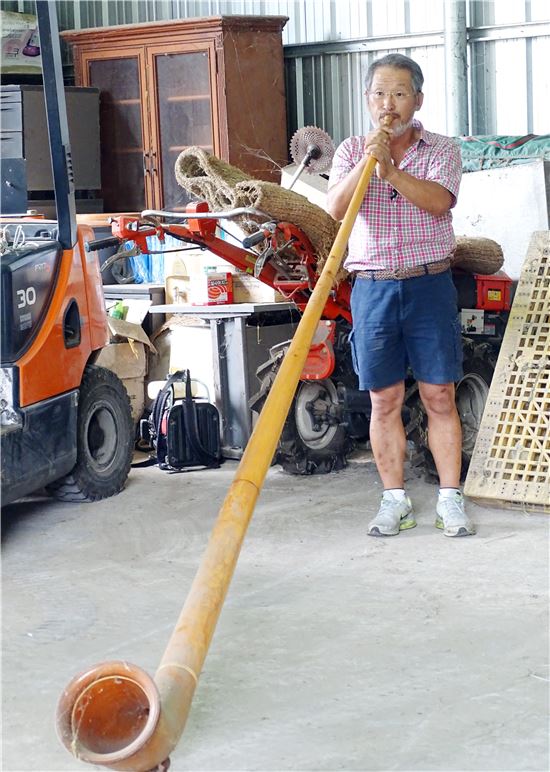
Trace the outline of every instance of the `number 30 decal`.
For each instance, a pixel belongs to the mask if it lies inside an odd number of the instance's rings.
[[[21,309],[34,304],[36,301],[36,292],[34,287],[30,286],[25,289],[17,290],[17,294],[18,302],[17,308]]]

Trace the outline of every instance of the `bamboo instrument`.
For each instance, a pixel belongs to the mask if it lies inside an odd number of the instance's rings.
[[[118,770],[145,772],[166,770],[170,754],[176,746],[183,731],[201,670],[234,570],[245,534],[284,425],[315,332],[341,262],[355,220],[377,162],[372,156],[366,163],[322,272],[319,278],[248,443],[220,511],[187,598],[153,679],[139,667],[123,661],[107,662],[96,666],[76,677],[68,684],[59,701],[57,712],[57,732],[64,745],[80,760]]]

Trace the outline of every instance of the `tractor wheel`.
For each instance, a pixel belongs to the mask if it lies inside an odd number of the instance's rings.
[[[123,384],[112,371],[96,366],[88,366],[84,372],[79,395],[77,430],[77,462],[69,474],[48,486],[47,491],[58,499],[77,502],[94,501],[109,497],[120,492],[124,486],[130,469],[134,443],[134,430],[129,399]]]
[[[464,376],[456,386],[456,403],[462,426],[463,435],[462,458],[463,476],[467,472],[473,453],[485,407],[497,359],[483,345],[476,347],[478,351],[471,360],[464,362]]]
[[[464,376],[456,385],[455,401],[461,422],[463,435],[461,480],[464,480],[469,467],[478,433],[495,367],[497,356],[492,347],[485,343],[477,345],[469,339],[464,339]],[[427,416],[416,388],[409,390],[406,401],[410,411],[411,419],[409,423],[410,429],[407,437],[414,442],[415,448],[411,464],[421,470],[429,479],[437,476],[435,464],[428,446]]]
[[[339,403],[336,385],[332,379],[328,378],[320,381],[301,381],[298,386],[285,422],[273,462],[280,464],[285,472],[295,475],[321,474],[342,469],[347,465],[346,458],[353,446],[345,426],[341,423]],[[274,379],[282,358],[280,354],[258,369],[261,385],[259,392],[251,401],[252,408],[257,412],[261,410]]]
[[[290,409],[280,440],[277,460],[286,472],[299,475],[328,473],[342,469],[347,465],[346,457],[351,448],[351,441],[339,418],[339,406],[336,386],[330,378],[322,381],[300,382]]]

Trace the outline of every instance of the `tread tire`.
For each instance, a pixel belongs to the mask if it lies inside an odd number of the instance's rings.
[[[456,384],[456,402],[463,430],[461,481],[465,479],[471,460],[485,404],[498,356],[497,351],[488,343],[477,344],[469,338],[463,338],[464,357],[463,368],[465,376]],[[413,467],[431,481],[438,478],[434,460],[428,446],[427,416],[421,401],[417,387],[407,391],[406,404],[410,411],[411,416],[406,437],[414,442],[415,448],[411,462]]]
[[[299,384],[282,432],[277,455],[277,461],[287,473],[295,475],[326,474],[347,467],[347,456],[351,449],[352,444],[345,427],[341,424],[336,426],[329,425],[325,422],[318,439],[305,438],[303,425],[304,402],[311,394],[312,390],[318,390],[318,394],[321,399],[327,399],[335,405],[336,388],[330,378],[325,381],[303,382]]]
[[[77,428],[77,462],[69,474],[57,481],[47,486],[47,491],[54,497],[63,501],[80,502],[96,501],[115,495],[123,489],[130,470],[134,444],[134,429],[129,398],[122,381],[109,369],[89,364],[84,372],[79,393]]]
[[[328,397],[330,402],[337,405],[337,391],[334,383],[330,378],[323,381],[300,381],[285,422],[274,458],[274,463],[280,464],[285,472],[294,475],[324,474],[347,467],[347,456],[354,446],[343,424],[330,426],[325,422],[316,435],[313,431],[311,438],[305,438],[304,427],[304,418],[307,422],[306,410],[304,406],[308,399],[315,396],[314,389],[321,399]],[[250,402],[252,408],[259,414],[272,385],[285,352],[280,350],[259,368],[257,374],[260,380],[260,389]]]

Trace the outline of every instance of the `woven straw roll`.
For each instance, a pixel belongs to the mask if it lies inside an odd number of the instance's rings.
[[[273,183],[254,180],[241,182],[236,185],[235,190],[237,205],[257,208],[270,214],[274,220],[290,222],[302,230],[310,240],[318,259],[316,269],[319,274],[329,254],[340,224],[321,208],[310,202],[302,195],[285,189]],[[341,281],[340,273],[337,278]]]
[[[205,200],[212,211],[241,207],[254,208],[266,213],[273,220],[290,222],[302,230],[311,242],[317,257],[316,269],[319,274],[330,252],[340,224],[321,208],[311,203],[303,196],[273,183],[250,179],[244,172],[193,145],[181,152],[176,161],[175,174],[178,184],[198,199]],[[238,218],[239,225],[247,233],[253,233],[265,218],[254,215],[246,215]],[[340,281],[348,275],[344,269],[339,270],[336,281]]]
[[[502,249],[498,243],[490,239],[482,237],[477,237],[457,236],[457,246],[451,258],[451,264],[452,268],[459,268],[467,272],[485,275],[491,275],[501,269],[504,262]]]
[[[212,155],[207,154],[201,147],[191,146],[180,153],[175,164],[175,174],[178,184],[197,198],[206,201],[212,211],[235,207],[233,191],[236,184],[241,181],[247,180],[248,176],[240,170]]]

